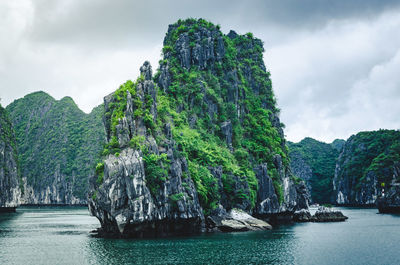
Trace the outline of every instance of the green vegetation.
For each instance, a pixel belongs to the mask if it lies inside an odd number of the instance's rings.
[[[2,182],[3,188],[12,188],[8,186],[13,182],[9,179],[12,178],[8,175],[15,170],[7,167],[6,161],[9,159],[13,159],[17,165],[16,173],[20,179],[17,180],[22,193],[24,193],[24,187],[22,182],[18,160],[18,154],[16,141],[15,134],[8,111],[0,105],[0,145],[4,148],[2,153],[3,158],[0,162],[0,167],[2,170],[4,179],[0,181]],[[7,157],[9,154],[12,158]],[[1,190],[0,193],[1,196]]]
[[[382,182],[384,186],[390,186],[393,176],[393,168],[394,164],[400,162],[400,131],[390,130],[378,130],[380,131],[361,132],[349,138],[346,144],[344,153],[339,162],[342,166],[342,168],[339,173],[339,178],[345,176],[356,176],[355,190],[360,189],[360,184],[366,181],[367,174],[370,172],[374,172],[378,178],[377,188],[381,188]]]
[[[292,168],[297,167],[294,164],[299,157],[305,161],[312,169],[312,175],[309,181],[311,186],[311,195],[314,202],[319,203],[330,203],[333,189],[332,183],[335,171],[336,161],[339,154],[338,149],[332,147],[332,145],[317,141],[311,138],[306,138],[298,143],[288,143],[290,156],[292,161]]]
[[[104,163],[98,163],[96,166],[95,173],[97,176],[98,177],[96,182],[97,182],[98,185],[101,185],[103,183],[104,171]]]
[[[173,202],[176,202],[183,199],[185,197],[184,193],[177,193],[179,194],[174,194],[170,196],[169,195],[169,199]]]
[[[10,117],[9,116],[9,112],[0,105],[0,140],[1,142],[10,144],[11,148],[12,148],[15,161],[17,161],[17,149],[14,132]]]
[[[150,191],[153,196],[157,196],[162,183],[167,180],[168,171],[165,166],[170,162],[167,158],[166,154],[157,155],[155,154],[148,154],[143,156],[143,158],[145,165],[145,170],[147,185]]]
[[[97,200],[97,191],[94,191],[94,192],[92,196],[92,200],[95,201]]]
[[[16,134],[20,165],[22,176],[27,177],[28,184],[38,190],[53,183],[55,174],[59,174],[72,184],[73,195],[82,199],[86,199],[88,188],[88,176],[93,173],[95,163],[104,141],[104,132],[102,123],[103,105],[94,108],[90,114],[86,114],[80,110],[70,97],[66,97],[58,101],[43,92],[35,92],[13,102],[7,108],[13,123]]]

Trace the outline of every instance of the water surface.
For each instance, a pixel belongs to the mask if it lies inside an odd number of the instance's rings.
[[[378,215],[376,209],[341,208],[344,214],[350,217],[348,221],[339,223],[309,223],[281,226],[269,231],[219,234],[206,234],[198,236],[165,239],[137,240],[104,239],[91,237],[89,232],[99,226],[97,219],[88,215],[87,208],[55,207],[38,208],[34,207],[20,207],[16,213],[0,215],[0,264],[190,264],[351,264],[400,264],[400,216],[392,215]]]

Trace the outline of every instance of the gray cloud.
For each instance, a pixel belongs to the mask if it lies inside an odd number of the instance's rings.
[[[38,0],[33,2],[34,14],[30,30],[30,37],[37,40],[50,41],[91,42],[101,45],[113,45],[118,46],[127,43],[136,45],[140,44],[147,45],[149,42],[159,40],[167,29],[167,25],[174,22],[179,18],[192,17],[203,17],[211,20],[216,23],[222,23],[226,26],[237,26],[245,28],[286,27],[292,32],[303,28],[312,29],[323,27],[332,20],[352,18],[369,19],[387,10],[400,7],[400,2],[396,0],[383,1],[375,0],[338,0],[329,2],[318,0],[284,0],[280,1],[268,0],[243,1],[235,0],[217,1],[213,0],[193,1],[182,0],[158,1],[151,0],[145,1],[117,0],[113,1],[103,0],[92,0],[82,1],[76,0],[64,1]]]
[[[400,38],[397,31],[400,26],[400,1],[356,0],[351,1],[293,0],[218,1],[212,0],[196,1],[174,0],[170,1],[86,0],[53,1],[49,0],[0,1],[0,94],[3,106],[30,92],[44,90],[59,99],[69,94],[86,113],[102,101],[103,96],[114,91],[124,80],[137,78],[139,67],[144,60],[150,60],[153,67],[157,67],[163,38],[169,24],[186,17],[202,17],[221,25],[224,32],[232,28],[241,33],[251,31],[265,42],[265,61],[272,74],[273,83],[279,106],[282,110],[282,120],[286,125],[286,134],[290,140],[296,141],[306,136],[311,136],[321,140],[330,141],[337,137],[346,138],[357,131],[384,128],[399,128],[400,96],[399,78],[395,71],[399,68],[399,56]]]

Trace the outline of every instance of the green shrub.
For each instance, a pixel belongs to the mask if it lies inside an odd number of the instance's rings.
[[[185,194],[181,192],[182,193],[173,194],[169,196],[169,198],[171,201],[176,203],[177,201],[182,200],[185,196]]]
[[[273,180],[273,185],[280,204],[284,201],[284,194],[282,184],[280,184],[277,180]]]
[[[97,200],[97,191],[94,191],[94,192],[92,196],[92,200],[95,201]]]
[[[98,175],[104,172],[104,162],[99,162],[96,166],[96,167],[95,171],[97,175]]]
[[[167,178],[168,172],[167,168],[163,164],[171,163],[167,158],[166,154],[157,155],[155,154],[148,154],[143,157],[145,170],[146,182],[148,188],[153,196],[157,196],[159,190],[163,182],[165,182]]]
[[[135,148],[133,149],[138,149],[143,151],[143,146],[145,142],[145,137],[140,135],[135,135],[137,136],[133,136],[130,141],[130,147]]]
[[[162,51],[164,55],[169,52],[172,52],[173,50],[173,48],[171,46],[165,45],[162,50]]]
[[[97,184],[100,185],[103,183],[104,173],[105,172],[101,172],[98,176],[97,180],[96,181]]]

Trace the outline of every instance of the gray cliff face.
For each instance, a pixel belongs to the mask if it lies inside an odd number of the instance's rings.
[[[122,150],[119,155],[108,155],[104,162],[103,183],[99,186],[96,182],[96,177],[92,178],[90,184],[93,190],[89,195],[89,211],[100,220],[104,232],[115,233],[125,236],[139,237],[144,236],[166,235],[176,233],[189,233],[199,231],[203,222],[204,217],[193,182],[188,175],[188,166],[185,158],[176,156],[176,147],[172,137],[169,124],[165,124],[165,137],[162,147],[157,145],[152,135],[148,133],[142,117],[134,117],[135,106],[129,91],[126,96],[127,102],[124,118],[119,120],[117,127],[117,139]],[[144,145],[157,155],[164,155],[169,159],[163,166],[170,167],[164,183],[152,194],[151,189],[148,185],[149,177],[145,170],[142,151],[134,149],[128,146],[130,140],[134,136],[143,137]],[[153,117],[157,116],[156,110],[155,91],[150,65],[147,61],[141,68],[141,73],[144,78],[137,86],[137,93],[146,105],[151,98],[154,105],[151,108]],[[106,113],[109,111],[109,107],[115,98],[111,95],[104,98],[104,102]],[[105,119],[105,124],[107,129],[108,141],[110,141],[110,127]]]
[[[102,148],[105,137],[101,119],[104,110],[102,106],[95,108],[90,114],[86,114],[80,110],[71,98],[66,97],[60,100],[56,100],[44,92],[35,92],[15,101],[7,106],[16,134],[20,169],[22,180],[23,193],[21,199],[21,204],[56,204],[65,205],[87,204],[88,176],[94,173],[95,160]]]
[[[182,178],[182,161],[178,160],[174,160],[171,165],[171,172],[168,181],[165,182],[156,196],[152,195],[149,189],[146,185],[146,175],[144,169],[142,154],[139,151],[128,148],[123,150],[119,156],[110,155],[104,162],[104,182],[97,190],[89,201],[89,206],[90,212],[100,220],[103,229],[107,232],[114,233],[119,232],[121,235],[137,237],[151,235],[164,235],[172,233],[173,231],[190,233],[198,230],[203,218],[201,207],[199,205],[196,191],[190,178]],[[181,194],[182,199],[176,202],[171,199],[175,194]]]
[[[303,180],[304,180],[311,195],[312,202],[322,204],[327,203],[331,203],[332,193],[332,181],[334,177],[334,172],[337,158],[339,154],[338,149],[341,148],[340,144],[344,141],[340,140],[336,140],[330,144],[324,143],[308,137],[307,137],[297,143],[288,142],[291,169],[295,176]]]
[[[364,143],[359,144],[354,142],[354,138],[350,138],[343,148],[340,154],[336,165],[334,178],[333,181],[333,193],[334,195],[333,202],[339,205],[373,205],[380,194],[380,189],[378,189],[378,181],[375,172],[367,172],[365,180],[361,183],[358,184],[358,179],[361,177],[356,174],[346,174],[345,166],[355,159],[352,148],[355,144],[357,149],[367,152],[365,145]]]
[[[280,203],[271,178],[268,174],[267,164],[262,164],[254,169],[258,180],[259,188],[257,194],[257,202],[254,214],[261,217],[269,217],[278,214],[292,214],[294,211],[302,209],[308,209],[309,206],[310,196],[304,181],[296,184],[290,176],[292,173],[287,169],[285,170],[282,164],[282,160],[278,154],[275,158],[275,163],[283,181],[283,202]]]
[[[339,156],[335,171],[335,175],[333,181],[333,202],[340,205],[374,205],[378,197],[382,196],[384,191],[390,189],[391,185],[399,181],[398,171],[400,143],[400,132],[392,130],[378,130],[380,131],[362,132],[350,137],[345,144]]]
[[[358,184],[358,175],[342,175],[343,169],[343,165],[340,161],[345,161],[344,163],[345,165],[347,161],[343,158],[346,156],[346,150],[343,150],[339,157],[339,161],[337,164],[335,170],[335,175],[333,180],[333,184],[334,202],[339,205],[373,205],[380,194],[381,196],[381,191],[378,187],[378,181],[376,173],[371,171],[366,173],[366,177],[363,182]]]
[[[298,177],[305,181],[307,188],[310,193],[312,192],[312,188],[311,181],[313,177],[313,172],[311,167],[310,166],[299,153],[293,152],[291,154],[290,152],[291,164],[291,169],[294,174]]]
[[[0,212],[2,209],[13,208],[19,206],[20,202],[20,198],[21,192],[19,184],[20,180],[18,169],[17,156],[16,143],[13,128],[7,113],[5,109],[0,105]]]
[[[272,180],[268,175],[267,164],[263,164],[258,166],[255,170],[259,185],[259,189],[257,195],[257,199],[256,212],[261,215],[262,214],[271,214],[278,213],[280,209],[279,201],[274,188]]]
[[[75,176],[72,176],[72,180],[67,178],[69,177],[61,174],[59,169],[54,172],[54,174],[49,176],[40,184],[33,185],[29,184],[27,178],[25,177],[22,178],[23,189],[24,191],[21,198],[21,204],[34,205],[83,205],[87,204],[86,198],[75,197],[73,193],[74,188]]]
[[[283,201],[279,201],[272,183],[272,178],[268,175],[267,164],[260,164],[254,170],[259,183],[259,189],[257,193],[257,201],[253,214],[260,216],[268,216],[272,214],[289,213],[302,208],[308,208],[310,196],[304,183],[295,184],[290,169],[283,166],[281,157],[277,154],[274,162],[278,170],[278,175],[282,182],[283,196]],[[196,67],[201,70],[208,69],[216,73],[215,65],[223,62],[226,51],[223,37],[219,30],[200,27],[194,34],[194,40],[190,39],[187,33],[180,34],[174,47],[177,52],[179,61],[182,67],[188,70],[192,67]],[[256,95],[261,94],[263,89],[257,79],[251,66],[243,62],[250,59],[262,70],[266,71],[265,65],[256,52],[247,52],[257,50],[257,47],[263,47],[262,41],[257,38],[250,42],[238,42],[235,47],[240,55],[241,51],[245,56],[239,56],[239,61],[244,64],[242,69],[245,79],[252,90]],[[223,73],[224,80],[227,84],[227,101],[234,104],[238,118],[242,121],[247,112],[242,103],[245,99],[246,93],[242,91],[237,69],[233,68]],[[170,51],[164,53],[164,62],[161,62],[158,83],[159,87],[168,93],[172,78],[170,72],[169,59],[174,56]],[[284,132],[274,103],[263,98],[262,107],[271,111],[270,123],[276,128],[280,137],[284,140]],[[233,133],[232,128],[232,122],[228,120],[219,124],[223,136],[228,147],[232,150]],[[206,112],[211,119],[220,114],[218,105],[206,93],[203,99],[207,108]],[[221,204],[228,210],[234,207],[249,211],[250,207],[249,201],[233,205],[222,192],[221,199]],[[233,176],[236,191],[242,190],[249,196],[249,188],[246,184]],[[211,172],[218,181],[220,191],[224,190],[221,179],[222,169],[212,169]],[[179,25],[170,25],[164,45],[168,44],[167,39]],[[227,36],[233,42],[239,35],[232,29]],[[192,117],[192,128],[196,122],[197,117]],[[285,148],[285,141],[282,141],[281,147]]]

